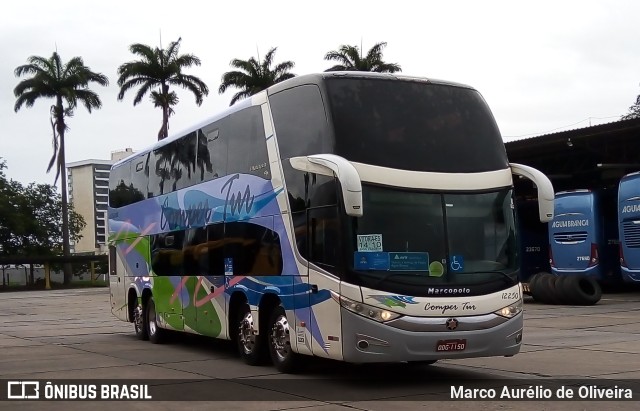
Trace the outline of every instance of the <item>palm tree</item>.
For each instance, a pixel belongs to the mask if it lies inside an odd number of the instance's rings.
[[[97,94],[89,89],[89,83],[96,83],[103,86],[108,86],[108,79],[105,75],[91,71],[89,67],[85,66],[81,57],[75,57],[63,64],[58,53],[54,52],[49,59],[38,56],[32,56],[27,59],[28,64],[17,67],[14,72],[17,77],[32,76],[19,82],[14,89],[16,100],[14,109],[17,113],[23,105],[28,108],[33,106],[36,100],[43,98],[54,98],[55,102],[50,109],[51,122],[53,137],[53,154],[47,169],[47,173],[55,166],[56,174],[54,186],[57,182],[57,178],[61,176],[62,194],[62,229],[63,255],[67,257],[70,253],[69,238],[69,212],[65,164],[65,133],[68,128],[65,119],[72,116],[75,108],[81,103],[91,113],[92,109],[99,109],[102,105],[101,101]],[[71,270],[69,264],[64,264],[64,283],[68,284],[71,280]]]
[[[204,96],[208,96],[209,90],[205,83],[197,77],[183,73],[183,69],[194,66],[200,66],[201,62],[199,58],[191,54],[185,54],[179,55],[179,50],[181,38],[176,41],[170,43],[168,49],[156,48],[137,43],[130,46],[131,53],[140,56],[140,60],[133,61],[122,64],[118,69],[120,91],[118,95],[118,100],[122,100],[129,89],[139,87],[138,91],[134,99],[133,106],[137,105],[148,92],[155,107],[161,107],[163,116],[162,125],[158,134],[158,140],[168,137],[169,118],[174,112],[173,108],[179,101],[177,94],[170,90],[170,86],[177,86],[191,91],[194,95],[198,106],[202,104]]]
[[[381,42],[376,44],[368,51],[367,56],[363,58],[359,46],[342,45],[337,51],[331,51],[326,54],[324,59],[337,61],[340,63],[326,70],[327,72],[336,71],[364,71],[386,73],[392,73],[401,71],[400,65],[393,63],[385,63],[382,59],[382,49],[388,44],[385,42]]]
[[[294,67],[295,63],[291,61],[286,61],[279,64],[272,69],[273,58],[277,48],[275,47],[269,50],[265,56],[262,62],[252,57],[248,60],[233,59],[229,65],[242,71],[232,71],[224,73],[222,77],[222,82],[218,90],[220,94],[224,93],[229,87],[234,87],[241,90],[234,95],[230,103],[231,106],[240,99],[251,96],[279,82],[295,77],[296,75],[288,72]]]

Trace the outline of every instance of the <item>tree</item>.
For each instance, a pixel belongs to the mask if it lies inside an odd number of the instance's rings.
[[[640,94],[636,99],[636,100],[635,104],[629,107],[629,112],[621,117],[621,120],[628,120],[638,118],[640,118]]]
[[[381,42],[374,45],[368,52],[366,57],[362,58],[361,51],[358,46],[343,45],[336,51],[329,51],[323,59],[337,61],[340,63],[326,70],[326,72],[339,71],[364,71],[384,73],[393,73],[402,71],[400,65],[393,63],[385,63],[382,59],[382,49],[388,44],[385,42]]]
[[[219,88],[219,94],[224,93],[230,86],[241,90],[232,97],[230,105],[232,105],[239,100],[253,95],[273,85],[296,76],[289,72],[296,64],[291,61],[286,61],[277,65],[272,69],[273,60],[277,47],[269,49],[262,62],[252,57],[248,60],[233,59],[229,65],[240,70],[230,71],[223,74],[222,78],[222,82]]]
[[[61,204],[62,198],[54,185],[32,183],[25,187],[19,182],[7,179],[3,171],[6,166],[5,162],[0,160],[0,256],[58,255],[63,247],[64,237],[61,224],[63,217]],[[69,232],[71,240],[78,241],[81,237],[80,233],[86,224],[82,216],[78,214],[70,206],[69,211]]]
[[[17,67],[14,72],[17,77],[32,76],[21,81],[14,89],[16,100],[14,109],[17,113],[22,106],[32,107],[37,99],[52,98],[56,101],[50,108],[51,123],[53,135],[53,155],[48,166],[47,173],[55,166],[56,172],[55,185],[61,176],[62,194],[61,204],[62,210],[62,249],[64,257],[70,254],[69,239],[69,217],[65,162],[65,133],[68,129],[65,119],[72,116],[76,107],[81,103],[90,113],[94,109],[99,109],[102,104],[100,99],[96,93],[88,88],[91,83],[96,83],[103,86],[108,86],[108,78],[102,74],[91,71],[89,67],[85,66],[81,57],[74,57],[64,64],[56,51],[55,51],[49,59],[38,56],[32,56],[28,58],[28,64]],[[67,285],[71,280],[71,267],[66,263],[64,270],[64,280]]]
[[[162,125],[158,134],[158,140],[168,137],[169,123],[169,117],[175,113],[173,108],[179,101],[177,94],[170,90],[170,86],[176,86],[191,91],[195,97],[196,103],[199,107],[203,101],[203,97],[208,95],[209,91],[207,86],[202,80],[195,76],[184,74],[182,70],[195,66],[200,66],[201,62],[199,58],[191,54],[179,54],[181,38],[176,41],[170,43],[168,49],[156,48],[141,44],[131,44],[130,49],[131,53],[140,56],[140,60],[133,61],[122,64],[118,69],[120,91],[118,95],[118,100],[122,100],[129,89],[139,87],[133,102],[134,106],[141,102],[142,98],[149,92],[154,106],[162,109]]]

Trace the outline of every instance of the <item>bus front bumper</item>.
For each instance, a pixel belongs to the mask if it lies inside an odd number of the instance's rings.
[[[510,319],[492,328],[469,331],[449,331],[445,324],[446,318],[442,318],[442,331],[417,332],[400,329],[365,318],[342,308],[343,354],[345,361],[356,363],[422,361],[446,359],[499,356],[511,356],[520,352],[523,326],[523,312]],[[445,341],[465,340],[465,349],[461,351],[437,351],[437,346]]]
[[[632,283],[640,283],[640,270],[632,270],[626,267],[621,267],[621,269],[622,277],[625,282]]]

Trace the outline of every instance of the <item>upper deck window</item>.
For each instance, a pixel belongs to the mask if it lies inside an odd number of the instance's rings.
[[[381,166],[416,171],[447,172],[483,172],[508,168],[506,152],[496,123],[487,105],[481,95],[473,89],[455,86],[412,81],[352,78],[329,78],[326,82],[335,132],[335,153],[352,161]]]

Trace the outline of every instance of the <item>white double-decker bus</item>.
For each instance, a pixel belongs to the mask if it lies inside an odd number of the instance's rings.
[[[443,81],[386,74],[340,72],[300,76],[278,84],[235,105],[227,111],[112,166],[109,211],[111,303],[115,316],[133,323],[139,338],[159,342],[168,329],[234,340],[244,361],[255,365],[268,356],[279,370],[287,372],[304,362],[304,354],[353,362],[432,362],[446,358],[514,355],[520,351],[523,325],[523,296],[518,277],[519,265],[512,174],[532,179],[538,189],[540,221],[553,218],[553,189],[547,177],[533,168],[509,163],[496,122],[482,96],[472,87]]]

